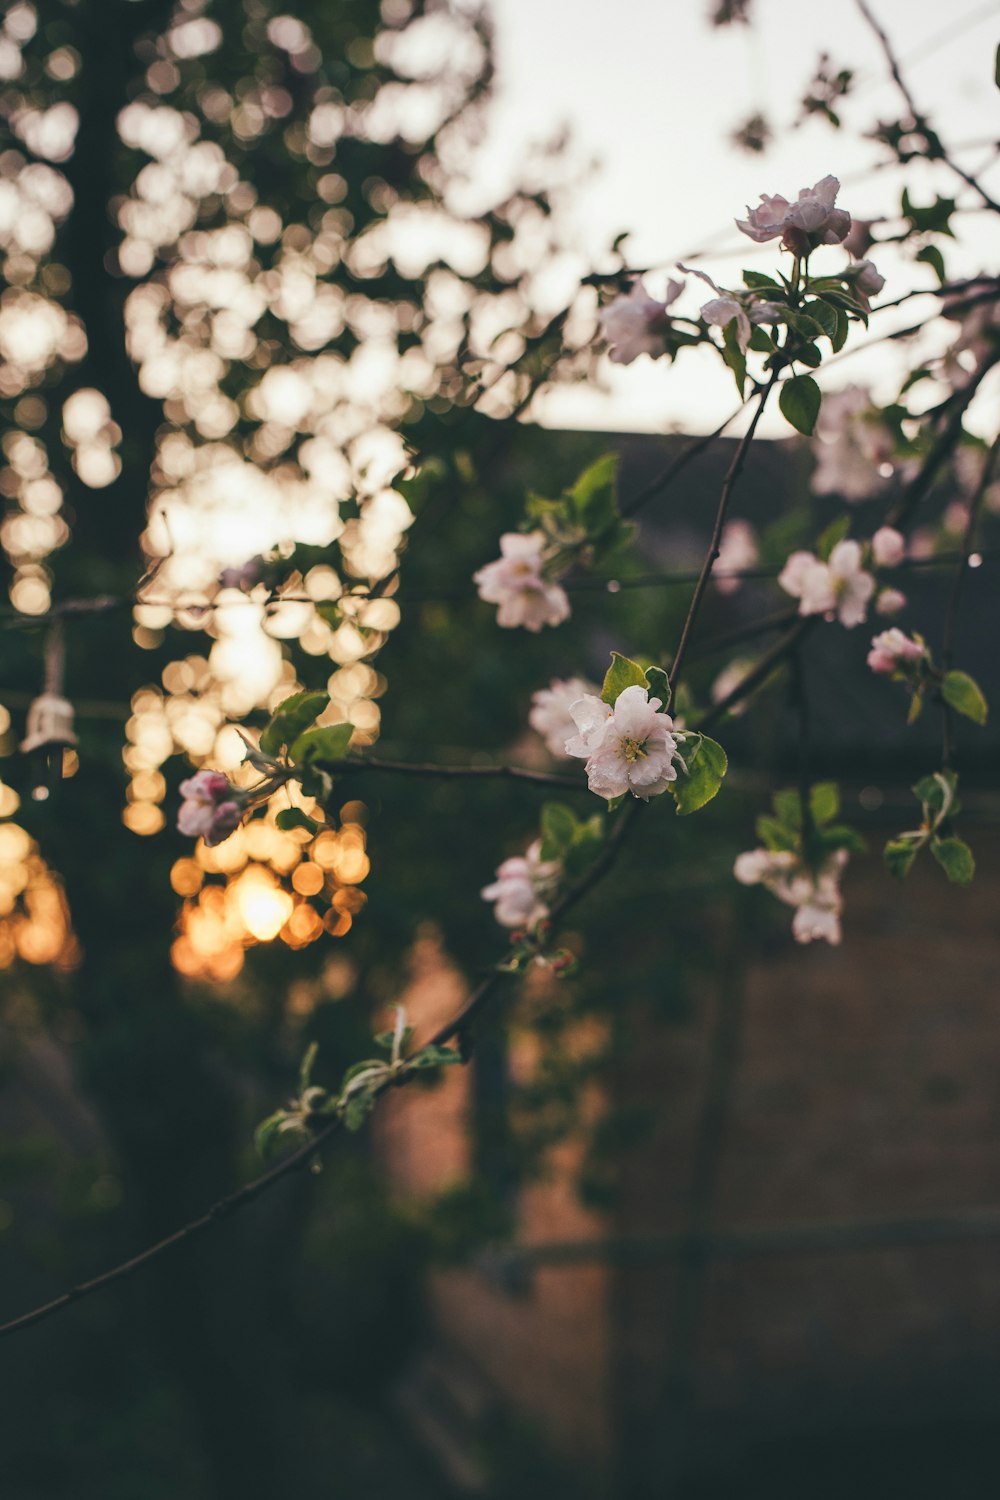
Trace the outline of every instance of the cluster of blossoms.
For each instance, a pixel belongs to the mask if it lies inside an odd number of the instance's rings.
[[[221,772],[202,770],[180,784],[182,801],[178,815],[177,828],[184,836],[203,838],[206,845],[213,846],[223,842],[236,828],[242,820],[244,797]]]
[[[523,855],[508,858],[497,869],[495,882],[482,889],[481,895],[484,900],[495,903],[494,915],[499,924],[512,930],[533,928],[550,913],[546,898],[551,896],[561,874],[560,861],[542,861],[541,856],[541,840],[536,840]]]
[[[825,563],[809,551],[796,551],[790,555],[778,579],[779,585],[788,593],[799,600],[799,613],[804,616],[814,614],[835,615],[843,626],[850,628],[864,622],[868,603],[875,590],[875,579],[862,566],[862,550],[859,541],[843,540],[834,547]]]
[[[804,944],[820,938],[835,946],[840,943],[842,902],[839,880],[849,855],[845,848],[832,851],[817,870],[812,870],[792,851],[774,851],[759,848],[739,854],[734,867],[735,878],[744,885],[761,884],[782,902],[795,908],[792,931],[796,941]]]
[[[927,658],[927,649],[923,642],[908,635],[894,627],[873,638],[867,662],[872,671],[878,674],[890,675],[898,671],[905,672],[917,663]]]
[[[533,695],[528,718],[530,726],[541,736],[551,755],[558,759],[570,759],[566,746],[567,741],[577,730],[571,711],[573,704],[585,697],[598,695],[599,689],[593,684],[581,678],[553,679],[547,688],[536,691]]]
[[[540,529],[527,533],[506,533],[500,537],[501,557],[478,570],[473,576],[480,597],[486,602],[498,605],[497,624],[505,628],[523,627],[537,633],[545,625],[556,626],[569,617],[570,611],[569,599],[565,591],[554,578],[559,550]]]
[[[578,733],[565,744],[568,756],[585,760],[589,789],[610,801],[629,792],[644,800],[665,792],[678,775],[676,762],[685,767],[679,753],[679,739],[670,716],[663,711],[660,698],[650,698],[647,690],[634,684],[621,692],[612,708],[598,697],[587,695],[571,706],[570,712]]]
[[[843,243],[851,228],[851,218],[848,212],[835,206],[840,184],[836,177],[829,174],[811,188],[801,189],[796,203],[791,203],[782,196],[761,194],[760,204],[753,209],[747,208],[747,220],[736,220],[737,227],[755,243],[764,243],[780,236],[782,247],[801,258],[816,246]]]

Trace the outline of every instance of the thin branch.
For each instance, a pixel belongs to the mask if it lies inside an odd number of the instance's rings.
[[[354,774],[371,771],[423,778],[449,779],[516,780],[578,793],[588,791],[587,784],[578,778],[511,765],[482,765],[403,762],[365,756],[320,762],[325,770],[338,775]]]
[[[954,649],[960,603],[977,525],[985,495],[993,481],[1000,456],[1000,438],[998,436],[985,460],[981,477],[969,504],[968,515],[947,609],[942,646],[942,670],[947,673],[953,665]],[[944,768],[950,767],[953,752],[952,709],[942,698],[942,763]]]
[[[675,692],[688,642],[704,595],[714,562],[719,555],[723,528],[730,499],[743,468],[748,451],[768,398],[778,378],[778,371],[774,370],[768,383],[760,393],[756,409],[746,432],[741,439],[724,480],[709,547],[695,587],[670,671],[671,682]]]
[[[257,1199],[279,1181],[308,1165],[341,1125],[336,1116],[320,1128],[306,1144],[242,1188],[217,1201],[205,1213],[128,1260],[0,1326],[1,1338],[44,1320],[101,1289],[123,1279],[177,1247],[188,1242]],[[551,919],[554,924],[563,918],[585,897],[611,867],[634,824],[641,803],[635,802],[621,812],[601,854],[588,871],[552,906]],[[489,974],[475,989],[460,1010],[429,1039],[429,1044],[442,1045],[455,1038],[464,1038],[474,1018],[480,1014],[508,976],[498,969]],[[375,1091],[380,1094],[390,1087],[404,1086],[417,1075],[403,1072]]]
[[[958,164],[945,148],[937,134],[930,126],[926,115],[919,111],[887,35],[872,11],[866,0],[856,0],[859,11],[878,39],[893,78],[911,115],[916,130],[923,134],[928,144],[930,159],[940,159],[956,175],[975,191],[986,206],[995,212],[1000,213],[1000,203],[989,195],[974,176]]]
[[[1000,360],[1000,346],[996,346],[984,357],[965,385],[951,397],[946,405],[954,405],[949,418],[914,477],[905,488],[885,519],[888,526],[899,527],[908,520],[932,485],[940,469],[962,436],[964,415],[986,375]]]
[[[631,519],[649,501],[664,491],[669,485],[689,464],[715,441],[736,418],[745,407],[746,401],[742,403],[713,431],[689,443],[682,451],[665,469],[638,492],[620,511],[622,519]]]

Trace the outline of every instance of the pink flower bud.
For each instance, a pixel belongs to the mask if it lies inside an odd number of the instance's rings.
[[[884,617],[890,617],[896,615],[906,606],[907,596],[898,589],[887,588],[882,590],[878,595],[875,605],[876,613]]]
[[[878,567],[892,568],[899,565],[905,557],[906,545],[904,536],[897,530],[891,527],[885,526],[876,531],[872,539],[872,553],[874,561]]]

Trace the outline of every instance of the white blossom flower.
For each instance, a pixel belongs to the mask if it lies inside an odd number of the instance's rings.
[[[565,744],[569,756],[585,759],[589,788],[598,795],[610,800],[629,791],[644,800],[664,792],[677,775],[675,760],[680,760],[673,722],[669,715],[659,712],[662,700],[648,697],[648,689],[633,684],[620,694],[613,709],[596,696],[585,696],[572,706],[571,713],[579,733]]]
[[[850,214],[834,206],[841,185],[835,176],[826,176],[811,188],[801,189],[796,203],[791,204],[783,196],[762,194],[760,204],[752,209],[748,207],[746,220],[735,220],[739,229],[758,244],[780,236],[784,248],[801,257],[817,245],[838,243],[844,240],[851,227]]]
[[[922,642],[915,640],[895,626],[872,638],[872,648],[867,657],[867,663],[873,672],[881,674],[890,674],[907,665],[912,664],[926,656],[926,648]]]
[[[836,613],[841,624],[850,628],[865,621],[868,602],[875,589],[874,578],[861,567],[862,556],[860,543],[853,540],[843,540],[834,547],[826,564],[809,552],[796,552],[790,555],[778,579],[779,584],[786,592],[799,599],[799,613],[803,615]]]
[[[906,544],[904,535],[893,527],[883,526],[876,531],[872,538],[872,557],[878,567],[889,568],[898,566],[905,559]]]
[[[530,929],[547,916],[549,909],[544,897],[551,894],[561,871],[560,861],[543,861],[540,856],[541,840],[535,840],[523,856],[515,856],[504,861],[497,869],[495,882],[481,890],[482,899],[495,903],[494,916],[499,924],[510,929]]]
[[[862,387],[848,386],[841,390],[825,394],[816,425],[813,449],[817,462],[811,481],[812,490],[818,494],[834,494],[851,503],[871,498],[883,491],[893,476],[894,438],[871,399],[870,393]]]
[[[736,592],[742,586],[742,579],[731,575],[752,567],[758,561],[759,553],[755,529],[746,520],[734,519],[727,523],[722,534],[719,551],[712,574],[718,592],[725,595]]]
[[[532,694],[532,704],[528,717],[529,724],[543,739],[550,753],[558,759],[567,759],[566,742],[577,730],[570,711],[572,704],[586,696],[596,696],[599,691],[595,685],[579,678],[555,679],[548,686]]]
[[[683,290],[684,282],[669,280],[665,302],[660,302],[650,297],[639,279],[634,282],[628,294],[621,294],[600,311],[598,319],[600,330],[609,347],[609,357],[612,362],[628,365],[644,352],[654,358],[665,354],[664,335],[669,325],[667,310]]]
[[[701,309],[701,316],[709,325],[723,327],[735,320],[737,344],[741,351],[746,352],[752,332],[750,319],[741,302],[729,295],[722,295],[704,304]]]
[[[497,624],[505,628],[522,626],[536,633],[545,625],[558,625],[570,615],[569,599],[562,587],[544,576],[547,540],[542,531],[529,533],[506,533],[500,537],[501,557],[480,569],[473,575],[480,596],[484,601],[498,605]]]
[[[792,851],[771,851],[760,848],[739,855],[734,866],[734,876],[744,885],[761,884],[781,901],[796,908],[791,931],[797,942],[804,943],[820,939],[837,946],[841,939],[840,918],[843,906],[838,880],[848,857],[847,850],[837,850],[830,854],[818,870],[813,871]]]

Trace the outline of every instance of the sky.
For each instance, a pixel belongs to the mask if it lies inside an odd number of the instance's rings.
[[[831,172],[843,182],[839,203],[859,218],[874,218],[898,211],[902,174],[876,167],[885,153],[859,135],[878,118],[898,118],[901,108],[878,45],[853,0],[755,0],[753,26],[711,27],[707,0],[508,0],[494,0],[499,83],[488,156],[490,174],[511,174],[532,144],[567,126],[584,176],[572,197],[572,238],[599,266],[602,249],[623,229],[630,229],[629,264],[663,268],[646,279],[651,292],[660,292],[676,262],[709,245],[713,255],[697,262],[724,284],[741,285],[741,266],[765,269],[776,264],[775,246],[755,246],[736,232],[731,221],[764,192],[791,196]],[[871,0],[902,62],[916,99],[951,143],[972,143],[960,159],[976,171],[990,158],[988,139],[1000,140],[1000,94],[993,83],[993,56],[1000,33],[1000,1]],[[709,431],[733,408],[735,391],[730,374],[704,350],[673,366],[642,357],[628,369],[606,366],[607,390],[565,388],[550,393],[532,414],[546,425],[661,431]],[[822,51],[856,73],[856,95],[843,109],[845,128],[837,133],[818,121],[788,129]],[[1000,227],[981,214],[969,214],[949,274],[971,274],[997,260]],[[888,399],[899,364],[898,350],[852,355],[823,381],[829,387],[860,379]],[[908,180],[914,202],[932,201],[936,190],[972,205],[976,198],[944,169],[917,166]],[[928,268],[914,268],[890,249],[871,253],[888,281],[883,297],[935,282]],[[770,115],[777,137],[759,157],[736,149],[727,138],[756,109]],[[677,312],[694,313],[710,291],[691,287]],[[1000,170],[993,164],[983,179],[1000,194]],[[831,269],[844,261],[840,250],[826,251]],[[910,308],[895,314],[896,326],[913,320]],[[772,416],[769,431],[788,432],[779,416]]]

